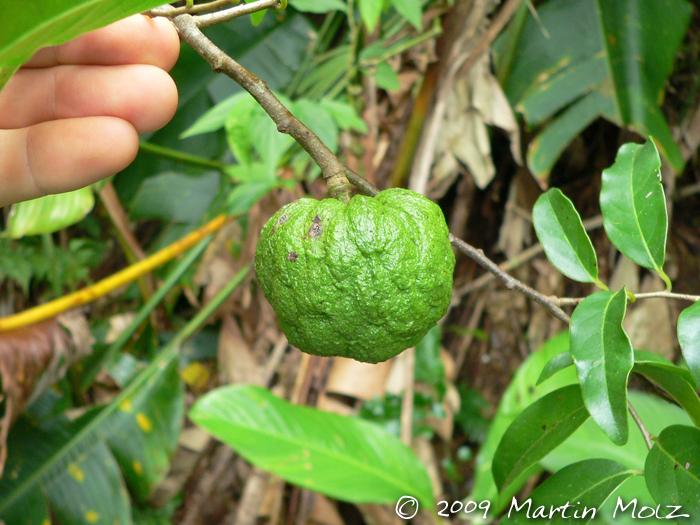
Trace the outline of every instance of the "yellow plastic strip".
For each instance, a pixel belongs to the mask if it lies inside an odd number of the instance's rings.
[[[196,244],[205,237],[217,231],[232,218],[224,215],[220,215],[202,227],[154,254],[93,285],[68,295],[11,316],[0,318],[0,333],[28,326],[56,316],[64,312],[89,303],[99,298],[153,270],[174,258]]]

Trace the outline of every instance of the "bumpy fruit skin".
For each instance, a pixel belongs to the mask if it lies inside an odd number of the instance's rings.
[[[445,313],[450,303],[455,258],[448,237],[448,231],[442,211],[435,203],[414,192],[403,189],[391,189],[380,192],[376,197],[354,196],[347,205],[335,199],[318,200],[305,198],[283,207],[264,226],[257,247],[255,266],[257,278],[276,313],[281,327],[291,344],[308,353],[323,356],[341,356],[372,363],[384,361],[419,342]]]

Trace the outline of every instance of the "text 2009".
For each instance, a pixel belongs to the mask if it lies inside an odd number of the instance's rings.
[[[483,510],[483,518],[486,519],[491,503],[490,501],[483,501],[479,503],[472,501],[462,502],[464,501],[455,501],[451,504],[447,501],[438,501],[437,505],[439,506],[438,515],[444,517],[450,517],[455,514],[462,512],[469,514],[478,510]]]

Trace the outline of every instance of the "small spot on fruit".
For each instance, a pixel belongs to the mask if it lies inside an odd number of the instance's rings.
[[[322,220],[318,214],[313,218],[311,227],[309,230],[309,238],[315,238],[319,237],[322,233],[322,229],[321,224]]]
[[[292,262],[295,262],[298,258],[298,254],[295,252],[290,252],[287,257],[288,260]]]

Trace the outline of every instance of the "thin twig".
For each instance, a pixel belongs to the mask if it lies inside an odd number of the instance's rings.
[[[633,407],[628,400],[628,408],[631,415],[635,422],[639,428],[643,436],[645,442],[649,450],[653,447],[652,438],[651,434],[644,425]]]
[[[322,171],[331,195],[347,203],[350,197],[349,183],[345,175],[346,168],[329,148],[305,125],[294,116],[274,95],[265,82],[247,70],[220,49],[199,30],[192,15],[184,14],[175,17],[173,21],[182,39],[195,49],[212,67],[215,72],[223,72],[249,92],[274,121],[279,131],[290,135],[306,150]]]
[[[204,29],[219,24],[224,23],[243,16],[267,9],[279,9],[287,3],[279,0],[260,0],[247,4],[243,4],[227,9],[213,13],[194,17],[197,27]]]
[[[634,294],[635,300],[640,299],[663,298],[696,302],[700,300],[700,295],[681,294],[665,291],[657,291],[659,292],[654,292]],[[582,302],[585,298],[564,298],[550,297],[558,306],[577,305]]]
[[[173,17],[184,13],[195,14],[216,10],[228,5],[238,2],[240,0],[216,0],[208,2],[194,5],[190,7],[185,6],[177,8],[170,5],[164,5],[153,9],[148,12],[150,16],[158,16]]]
[[[460,251],[465,254],[504,282],[507,288],[518,290],[536,302],[548,308],[553,315],[567,324],[570,324],[570,317],[560,309],[556,302],[556,298],[544,295],[523,283],[500,269],[495,263],[485,256],[483,250],[477,249],[462,240],[457,238],[450,234],[449,238],[452,245]]]
[[[524,250],[510,259],[502,263],[498,267],[504,271],[509,271],[516,268],[543,252],[543,246],[539,243]],[[455,296],[460,297],[481,288],[496,278],[495,274],[489,273],[485,274],[467,284],[455,292]],[[594,230],[603,226],[603,220],[602,216],[597,216],[583,221],[583,226],[586,231]],[[558,305],[563,307],[563,304]]]

